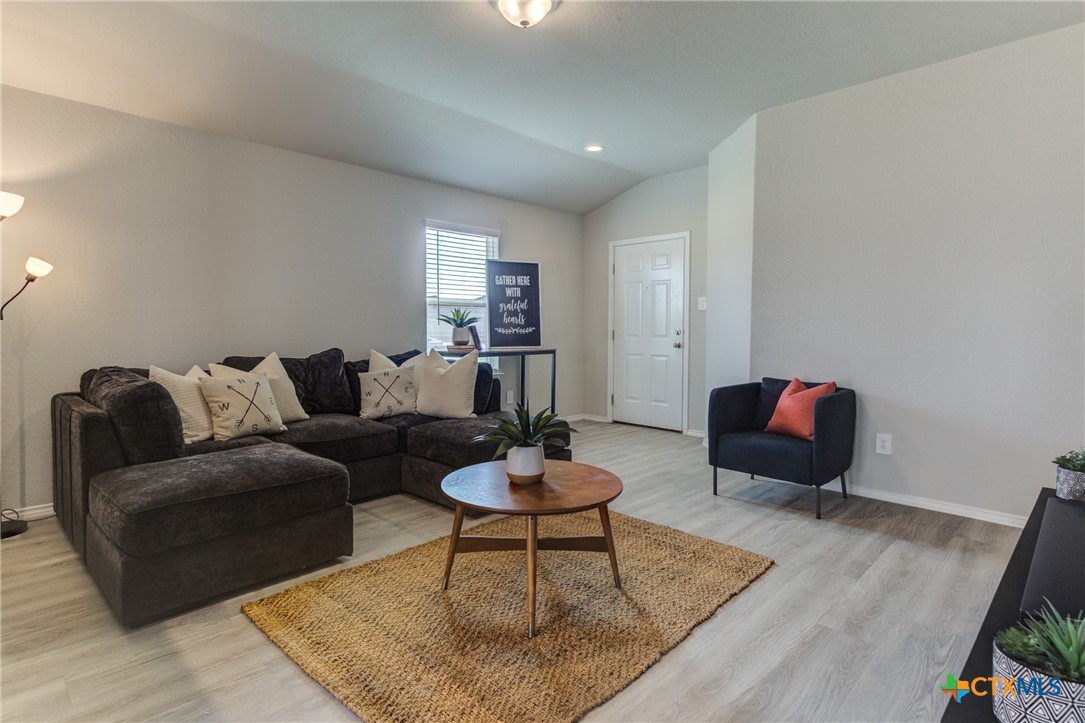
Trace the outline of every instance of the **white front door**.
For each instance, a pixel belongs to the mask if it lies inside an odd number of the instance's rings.
[[[684,314],[685,234],[627,243],[618,242],[614,245],[613,286],[613,419],[617,421],[682,431],[684,358],[686,344]]]

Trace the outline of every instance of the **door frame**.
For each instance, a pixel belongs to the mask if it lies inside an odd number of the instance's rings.
[[[614,313],[615,249],[619,246],[633,245],[679,238],[683,239],[683,251],[684,259],[682,271],[683,279],[682,311],[683,319],[683,361],[681,367],[682,375],[681,434],[688,434],[689,353],[690,290],[689,286],[690,266],[690,242],[691,232],[687,230],[678,232],[626,239],[609,241],[608,264],[611,268],[611,272],[608,276],[607,389],[606,405],[607,413],[606,422],[614,422],[614,344],[615,340]]]

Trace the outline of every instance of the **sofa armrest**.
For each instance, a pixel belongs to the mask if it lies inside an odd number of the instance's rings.
[[[816,399],[814,410],[813,473],[813,481],[815,485],[823,484],[839,476],[851,466],[854,446],[856,419],[856,396],[853,390],[841,389],[834,393]]]
[[[53,446],[53,508],[66,535],[80,554],[85,556],[85,521],[87,513],[90,481],[97,474],[126,466],[126,462],[109,415],[102,409],[86,401],[74,393],[57,394],[52,398],[51,411]]]
[[[716,465],[716,441],[720,434],[737,431],[749,431],[753,429],[752,425],[761,385],[757,382],[741,384],[717,388],[710,391],[707,426],[707,435],[709,455],[709,464]]]

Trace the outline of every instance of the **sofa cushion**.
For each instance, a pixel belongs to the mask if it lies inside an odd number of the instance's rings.
[[[488,432],[497,418],[514,419],[511,412],[498,412],[464,419],[441,420],[415,426],[408,431],[406,450],[408,454],[457,468],[474,464],[491,461],[498,444],[490,441],[474,441],[474,437]],[[566,448],[547,448],[547,457],[552,458]],[[571,439],[567,432],[561,437],[568,446]]]
[[[372,421],[346,414],[319,414],[308,419],[291,424],[287,431],[275,436],[275,441],[289,444],[316,455],[344,463],[396,453],[397,449],[397,434],[394,429],[380,422]]]
[[[402,453],[407,453],[408,434],[411,429],[420,425],[440,421],[439,418],[415,413],[411,413],[381,419],[379,423],[386,425],[395,429],[397,433],[397,450]]]
[[[457,468],[483,462],[491,461],[498,445],[488,441],[474,441],[474,437],[487,433],[498,415],[512,418],[507,412],[495,414],[458,419],[441,420],[416,426],[409,430],[407,437],[407,453]]]
[[[141,464],[178,458],[184,455],[184,441],[181,417],[176,405],[166,388],[122,367],[104,367],[92,373],[84,374],[81,380],[81,394],[86,401],[106,411],[114,428],[125,457],[129,464]]]
[[[89,513],[103,533],[120,549],[133,557],[142,557],[272,524],[344,505],[350,484],[344,466],[278,443],[261,445],[118,469],[98,475],[90,483]]]
[[[716,441],[718,466],[728,469],[807,485],[812,484],[813,443],[799,438],[762,431],[722,433]]]
[[[271,439],[261,436],[246,436],[225,440],[219,440],[211,439],[193,443],[186,445],[186,456],[201,454],[205,454],[233,449],[271,443]]]
[[[345,368],[345,356],[341,349],[333,348],[307,357],[306,364],[307,372],[303,405],[307,413],[342,413],[349,414],[356,413],[353,399]]]
[[[480,361],[477,366],[477,372],[474,391],[473,402],[473,412],[477,415],[483,414],[489,411],[498,411],[499,407],[493,410],[488,410],[489,402],[494,379],[492,366],[488,363]]]

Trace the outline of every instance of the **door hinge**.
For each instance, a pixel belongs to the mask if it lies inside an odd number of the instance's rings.
[[[612,394],[610,396],[610,400],[612,406],[614,403],[614,395]]]
[[[611,335],[612,340],[615,340],[615,332],[612,328]]]
[[[612,264],[612,275],[616,274],[615,273],[615,269],[616,265],[614,264]]]

